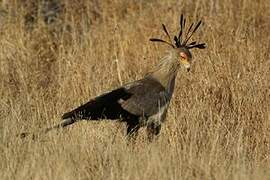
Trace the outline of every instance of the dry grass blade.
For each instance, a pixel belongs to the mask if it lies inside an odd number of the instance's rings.
[[[270,180],[270,119],[269,109],[270,105],[269,90],[270,84],[269,57],[270,27],[270,1],[256,1],[252,0],[238,1],[216,1],[164,0],[150,1],[98,0],[86,1],[42,0],[42,4],[35,0],[24,1],[20,0],[2,0],[0,4],[0,172],[1,180],[46,179],[83,180],[87,179],[102,180],[170,179],[175,180],[211,179],[215,180],[249,179]],[[158,140],[152,143],[146,141],[145,128],[136,141],[127,145],[125,137],[125,126],[112,121],[82,122],[69,128],[43,135],[34,138],[30,135],[22,140],[16,135],[22,132],[38,132],[42,128],[59,123],[62,114],[98,95],[103,92],[119,86],[119,71],[124,84],[141,77],[153,67],[170,47],[161,45],[155,46],[147,40],[154,34],[158,34],[161,29],[159,25],[163,22],[171,27],[170,33],[178,33],[179,23],[181,27],[178,38],[183,43],[184,29],[187,21],[182,14],[179,21],[179,14],[183,13],[189,18],[202,17],[204,24],[201,35],[198,23],[193,26],[196,31],[196,41],[188,43],[194,53],[190,74],[180,67],[173,99],[168,110],[167,119],[163,126]],[[55,11],[43,12],[55,3],[62,1],[64,9]],[[194,47],[205,48],[200,39],[207,43],[208,48],[198,52]],[[153,41],[171,44],[166,41],[154,38]],[[119,60],[118,71],[115,64],[115,59]]]

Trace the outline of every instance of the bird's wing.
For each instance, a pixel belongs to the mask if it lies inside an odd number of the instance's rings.
[[[95,98],[73,110],[64,114],[63,114],[62,118],[64,119],[68,118],[81,119],[90,119],[95,120],[104,118],[111,119],[117,119],[122,115],[123,111],[123,110],[118,102],[119,99],[128,99],[131,95],[122,87],[119,88],[114,90],[106,93]]]
[[[119,88],[96,97],[88,102],[69,112],[65,113],[62,117],[64,119],[68,118],[79,119],[90,119],[94,120],[103,119],[118,119],[122,117],[129,116],[150,116],[159,112],[159,109],[166,105],[170,98],[167,92],[163,86],[159,82],[154,79],[150,78],[145,78],[140,80],[127,84]]]
[[[123,109],[134,115],[148,117],[153,115],[159,112],[160,109],[167,105],[170,99],[170,97],[165,88],[156,80],[152,78],[145,78],[143,79],[135,82],[124,86],[127,93],[131,95],[129,98],[123,99],[121,98],[119,101]]]

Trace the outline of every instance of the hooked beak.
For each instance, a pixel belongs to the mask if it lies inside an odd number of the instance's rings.
[[[191,65],[190,64],[188,61],[184,61],[183,64],[184,66],[187,70],[189,73]]]
[[[180,61],[182,65],[183,66],[187,69],[188,73],[190,70],[191,64],[186,58],[184,59],[184,58],[180,60]]]

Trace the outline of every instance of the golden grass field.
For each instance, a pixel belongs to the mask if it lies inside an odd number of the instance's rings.
[[[0,8],[0,174],[0,180],[31,179],[47,180],[72,179],[114,180],[125,179],[167,179],[234,180],[238,179],[263,180],[270,180],[270,24],[270,2],[249,0],[194,1],[188,0],[176,1],[170,0],[126,1],[122,0],[92,1],[80,0],[75,2],[64,0],[64,8],[56,22],[47,26],[39,15],[36,22],[26,22],[26,14],[32,10],[23,0],[2,1]],[[207,50],[192,50],[194,62],[189,73],[182,68],[178,74],[175,92],[168,113],[167,120],[163,125],[158,141],[148,143],[144,129],[140,130],[140,135],[134,144],[127,144],[125,137],[125,125],[112,121],[89,122],[83,121],[60,131],[53,131],[34,140],[30,138],[20,139],[17,135],[23,132],[37,132],[60,121],[61,115],[105,91],[111,90],[124,83],[140,78],[157,64],[168,48],[165,44],[150,43],[149,38],[154,37],[166,38],[160,24],[165,23],[172,35],[178,33],[179,17],[182,12],[189,22],[203,20],[203,25],[193,38],[207,44]]]

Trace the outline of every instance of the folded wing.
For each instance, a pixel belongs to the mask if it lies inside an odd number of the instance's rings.
[[[136,86],[132,86],[127,88],[127,92],[132,95],[127,99],[121,102],[121,107],[130,113],[139,116],[144,116],[148,117],[153,115],[159,112],[160,108],[161,108],[168,103],[170,98],[169,95],[163,86],[156,80],[152,78],[144,78],[136,83]]]
[[[89,119],[93,120],[104,119],[117,119],[121,118],[125,119],[131,116],[144,116],[148,117],[157,113],[161,107],[167,104],[169,100],[168,94],[163,86],[159,82],[152,78],[145,78],[129,84],[124,85],[124,86],[99,96],[95,98],[73,110],[64,114],[62,117],[64,119],[70,118],[75,119]]]
[[[121,114],[125,113],[118,102],[118,100],[122,98],[125,99],[129,98],[131,95],[123,88],[119,88],[99,96],[95,98],[73,110],[64,114],[62,117],[64,119],[68,118],[79,119],[90,119],[95,120],[108,118],[106,119],[118,119],[121,115]]]

